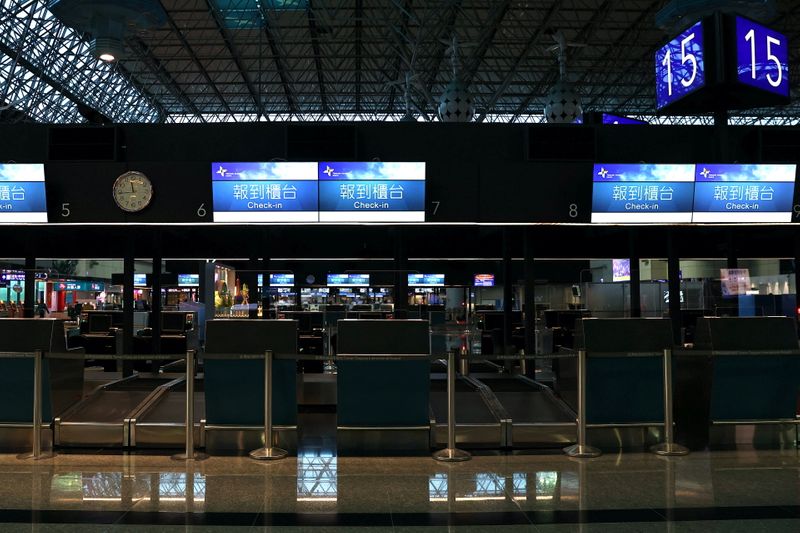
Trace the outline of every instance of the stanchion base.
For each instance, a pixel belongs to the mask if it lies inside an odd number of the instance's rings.
[[[689,449],[677,443],[669,443],[666,442],[654,445],[649,449],[653,453],[662,456],[681,456],[689,454]]]
[[[599,449],[588,445],[575,444],[575,445],[564,448],[563,451],[566,455],[576,458],[591,458],[598,457],[603,454]]]
[[[50,451],[45,452],[41,452],[37,458],[32,452],[28,452],[17,455],[17,459],[22,460],[34,459],[35,460],[47,459],[55,457],[57,453]]]
[[[172,460],[181,461],[190,460],[201,461],[206,459],[210,456],[204,453],[195,451],[192,455],[188,455],[185,453],[181,453],[170,456]]]
[[[472,456],[469,452],[455,448],[445,448],[432,454],[432,458],[438,461],[445,462],[461,462],[470,460]]]
[[[263,447],[249,452],[249,457],[256,460],[275,460],[282,459],[288,456],[288,451],[277,447]]]

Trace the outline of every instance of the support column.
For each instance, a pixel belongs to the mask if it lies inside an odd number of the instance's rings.
[[[162,305],[161,292],[162,285],[161,281],[162,265],[161,249],[159,245],[159,237],[156,237],[156,252],[152,260],[152,275],[151,300],[150,325],[152,333],[152,345],[154,354],[161,354],[161,335],[162,331],[161,326]]]
[[[677,345],[682,344],[683,340],[682,335],[682,324],[680,298],[680,259],[675,244],[674,230],[670,230],[668,237],[668,279],[669,301],[668,307],[672,325],[673,343]]]
[[[510,354],[513,348],[512,337],[512,308],[513,288],[511,250],[511,237],[509,228],[504,227],[502,235],[503,285],[503,342],[504,354]]]
[[[36,266],[36,261],[35,257],[25,257],[24,278],[24,291],[23,312],[22,316],[26,318],[33,318],[35,315],[35,310],[38,303],[38,300],[35,288],[36,288],[35,272]]]
[[[395,233],[395,259],[394,263],[395,273],[394,282],[395,304],[395,318],[407,318],[408,308],[408,300],[407,255],[405,237],[402,228],[396,228]]]
[[[205,319],[199,316],[200,322],[199,326],[200,338],[204,343],[205,337],[205,321],[215,319],[215,264],[209,261],[201,261],[199,267],[200,281],[200,285],[199,289],[201,298],[204,305]]]
[[[800,308],[800,234],[796,234],[794,245],[794,267],[795,289],[795,310],[796,314]]]
[[[122,338],[123,354],[133,354],[133,345],[134,303],[134,278],[135,262],[133,252],[133,247],[129,246],[123,261],[123,331]],[[124,378],[133,374],[133,362],[125,359],[122,363],[122,374]]]
[[[727,269],[738,269],[738,260],[735,239],[732,229],[728,229],[726,253],[727,257],[726,265]],[[739,313],[739,294],[728,297],[728,303],[726,302],[725,306],[728,307],[728,305],[736,309],[736,317]]]
[[[261,260],[257,257],[253,256],[249,259],[246,271],[237,273],[239,277],[242,289],[247,283],[248,293],[248,318],[256,320],[258,311],[257,306],[259,299],[261,298],[258,287],[258,274],[261,273]],[[263,287],[268,287],[269,283],[268,275],[262,278]]]
[[[536,316],[535,295],[535,274],[534,251],[532,228],[526,228],[524,235],[524,285],[525,289],[524,306],[525,346],[525,354],[536,354],[535,331],[535,320]]]
[[[630,317],[636,318],[641,317],[641,280],[638,249],[637,244],[638,235],[634,227],[629,230],[630,280]]]

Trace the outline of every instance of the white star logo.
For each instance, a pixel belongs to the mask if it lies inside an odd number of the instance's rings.
[[[326,169],[322,172],[324,173],[330,177],[331,177],[334,171],[335,170],[331,167],[327,165],[326,164]]]
[[[606,178],[608,173],[608,170],[602,167],[598,173],[602,178]]]
[[[708,169],[704,167],[702,171],[700,173],[703,177],[707,179],[710,173],[709,169]]]
[[[221,165],[216,173],[223,177],[225,177],[226,174],[228,170],[223,167]]]

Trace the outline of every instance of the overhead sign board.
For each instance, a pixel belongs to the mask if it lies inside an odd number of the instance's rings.
[[[214,222],[232,222],[239,223],[262,222],[318,222],[317,163],[277,162],[219,162],[211,164],[214,214]]]
[[[648,164],[596,164],[594,168],[592,204],[592,223],[691,223],[694,188],[694,165]]]
[[[319,192],[319,221],[324,222],[423,222],[425,218],[425,162],[320,162],[318,166]]]

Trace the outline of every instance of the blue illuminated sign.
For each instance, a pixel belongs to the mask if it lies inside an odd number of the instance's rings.
[[[789,44],[785,35],[749,20],[741,17],[735,17],[736,57],[737,78],[739,82],[773,93],[789,97]]]
[[[270,287],[294,287],[294,273],[270,273],[269,276],[269,281]]]
[[[272,162],[264,163],[238,163],[218,162],[212,164],[212,178],[214,217],[214,222],[318,222],[318,202],[317,167],[316,163]]]
[[[178,286],[187,287],[194,287],[199,286],[199,274],[178,274]]]
[[[134,283],[134,286],[147,286],[146,274],[134,274],[133,279]]]
[[[629,117],[616,115],[612,114],[604,113],[602,115],[602,124],[623,125],[645,125],[649,123],[642,120],[634,119]]]
[[[44,166],[40,164],[0,164],[0,223],[24,223],[47,222],[47,217]]]
[[[656,83],[656,108],[660,109],[684,97],[705,85],[704,38],[702,22],[697,22],[657,51],[655,55]]]
[[[592,210],[591,222],[608,223],[691,223],[694,188],[694,165],[646,164],[596,164],[594,168]]]
[[[696,166],[693,222],[791,222],[796,171],[796,165],[762,164],[745,165],[735,164],[707,164]]]
[[[444,274],[408,274],[408,287],[443,287],[445,283],[445,278]]]
[[[327,285],[330,287],[368,287],[369,285],[370,278],[369,274],[327,274]]]
[[[318,168],[319,190],[319,220],[323,222],[422,222],[425,218],[425,163],[407,162],[320,162]]]
[[[53,284],[53,290],[58,291],[74,291],[97,292],[102,292],[105,288],[104,283],[100,282],[78,281],[66,281],[62,282],[57,282]]]

